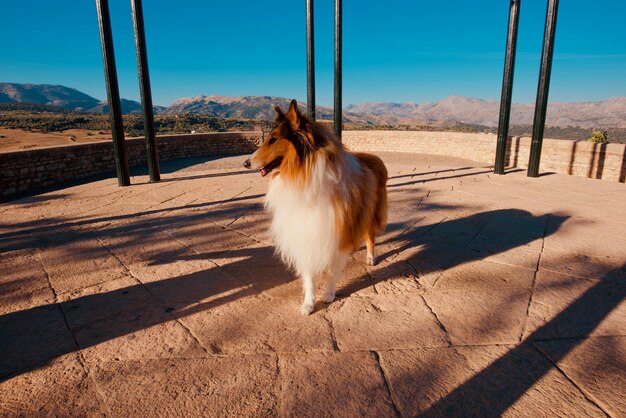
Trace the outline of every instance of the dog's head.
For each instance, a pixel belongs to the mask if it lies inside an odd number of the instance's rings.
[[[271,132],[265,137],[262,144],[244,163],[244,167],[251,169],[259,169],[261,175],[265,176],[275,170],[279,171],[287,165],[294,167],[303,164],[306,158],[322,145],[322,139],[315,139],[311,122],[299,111],[296,100],[292,100],[286,114],[277,106],[275,107],[276,113],[275,125]]]

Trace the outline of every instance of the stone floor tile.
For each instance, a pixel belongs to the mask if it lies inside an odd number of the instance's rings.
[[[537,276],[536,287],[529,309],[527,326],[523,337],[536,339],[557,338],[569,338],[606,335],[624,335],[626,319],[626,288],[622,281],[610,280],[587,280],[551,272],[539,271]]]
[[[133,222],[137,220],[150,215],[153,213],[151,209],[155,203],[147,202],[127,202],[124,198],[120,198],[119,201],[115,201],[109,204],[105,204],[97,207],[87,212],[76,215],[72,215],[70,222],[93,229],[103,228],[113,222]]]
[[[346,353],[304,353],[279,355],[279,360],[281,375],[281,405],[280,416],[290,417],[349,416],[395,416],[395,410],[383,376],[374,354],[367,352],[350,352]]]
[[[156,280],[154,276],[150,278],[154,281],[143,283],[148,292],[163,304],[168,305],[207,303],[225,298],[232,294],[237,294],[246,288],[246,293],[255,293],[252,282],[247,282],[219,267],[208,263],[204,265],[204,269],[189,272],[185,271],[193,261],[186,264],[182,260],[172,264],[165,264],[159,267],[159,272],[167,277]]]
[[[485,251],[492,254],[498,254],[515,249],[522,249],[539,253],[543,247],[542,234],[536,234],[520,231],[509,231],[505,225],[500,229],[494,225],[488,224],[475,237],[468,245],[469,249]],[[516,213],[519,210],[502,210],[502,216],[505,217]],[[545,226],[545,217],[540,217],[534,222]],[[532,221],[528,223],[532,226]]]
[[[127,272],[115,257],[103,247],[97,239],[86,233],[64,243],[45,247],[42,251],[42,262],[54,289],[59,294],[69,292],[125,277]]]
[[[530,251],[524,248],[513,248],[493,253],[488,250],[480,249],[468,249],[467,251],[471,253],[471,256],[463,254],[460,258],[470,257],[474,258],[478,256],[482,260],[502,264],[520,267],[528,269],[536,270],[538,262],[540,257],[540,253],[534,251]]]
[[[76,350],[76,343],[66,324],[59,305],[55,304],[47,304],[5,314],[0,317],[0,379],[13,373],[31,370],[40,364],[59,356]]]
[[[384,294],[369,296],[355,296],[343,299],[330,305],[328,316],[332,323],[339,348],[343,351],[348,350],[382,350],[423,347],[443,346],[448,344],[447,337],[439,326],[436,319],[420,295],[415,293],[407,294]]]
[[[208,347],[212,352],[228,354],[237,353],[319,351],[332,351],[334,347],[331,327],[325,318],[325,305],[318,301],[315,313],[304,317],[299,310],[301,299],[280,299],[254,296],[244,289],[240,294],[234,294],[223,300],[204,305],[198,305],[174,311],[181,317],[180,321],[197,337],[204,347]]]
[[[516,347],[508,346],[456,347],[457,352],[466,359],[468,363],[475,371],[473,376],[460,384],[421,416],[494,416],[517,417],[540,416],[586,416],[597,417],[604,416],[603,412],[595,405],[587,400],[577,387],[570,382],[568,378],[554,368],[552,363],[527,343]]]
[[[396,403],[401,416],[419,416],[429,410],[432,406],[446,397],[452,391],[473,376],[474,372],[469,366],[465,358],[456,352],[455,348],[443,348],[404,350],[392,350],[380,352],[380,362],[387,378],[393,398]],[[471,410],[465,410],[471,414]]]
[[[112,316],[82,326],[72,330],[76,340],[81,349],[86,360],[91,363],[115,360],[136,360],[152,358],[160,358],[183,357],[188,358],[205,356],[207,351],[200,345],[195,337],[182,325],[175,320],[180,316],[172,307],[158,306],[145,306],[118,313]]]
[[[597,257],[582,253],[574,253],[570,251],[556,249],[548,247],[544,251],[541,257],[539,268],[542,270],[550,271],[566,275],[590,279],[603,279],[620,278],[626,281],[626,253],[622,259],[609,256]]]
[[[216,255],[228,251],[234,251],[258,243],[254,239],[226,228],[220,225],[209,222],[205,219],[199,218],[187,224],[180,224],[180,226],[172,228],[167,227],[165,231],[168,235],[194,250],[195,252]]]
[[[443,272],[436,282],[432,284],[438,289],[463,289],[467,290],[508,289],[530,289],[532,285],[535,271],[530,269],[479,260],[464,263],[450,268]],[[460,257],[456,262],[463,261]]]
[[[41,265],[41,261],[39,255],[33,250],[19,250],[3,253],[0,257],[0,315],[7,313],[26,309],[40,305],[46,304],[54,301],[54,294],[51,289],[46,275]]]
[[[103,246],[110,250],[129,269],[133,263],[142,263],[157,262],[163,259],[170,259],[190,252],[190,249],[161,231],[163,225],[159,219],[150,219],[143,221],[139,221],[131,224],[127,223],[112,223],[94,233]]]
[[[590,338],[582,340],[563,340],[543,341],[535,343],[543,353],[563,371],[582,391],[586,396],[597,404],[611,416],[622,416],[626,411],[626,401],[622,393],[626,387],[626,337],[606,337]]]
[[[626,224],[596,218],[589,216],[579,215],[571,218],[559,229],[558,233],[547,236],[545,240],[545,247],[568,251],[572,253],[578,253],[602,258],[607,256],[622,260],[626,263],[626,257],[623,249],[626,248]]]
[[[14,377],[4,381],[0,380],[0,415],[5,417],[14,416],[106,416],[107,412],[99,397],[97,389],[81,363],[77,354],[67,354],[51,361],[28,373]]]
[[[512,289],[500,289],[470,290],[464,289],[427,291],[423,296],[447,331],[453,344],[492,344],[517,343],[522,333],[525,321],[528,302],[531,293],[530,289],[510,288]]]
[[[255,205],[251,205],[248,211],[244,214],[236,219],[231,223],[227,224],[229,228],[234,229],[244,234],[252,237],[268,245],[271,245],[271,238],[269,232],[269,227],[271,220],[270,215],[263,208],[263,206],[260,202]]]
[[[199,359],[151,359],[131,361],[111,361],[94,366],[94,378],[103,396],[108,411],[114,416],[153,416],[178,417],[182,415],[191,416],[277,416],[279,406],[278,395],[279,389],[277,359],[273,356],[260,355],[254,356],[214,357]]]
[[[376,284],[374,285],[376,294],[392,294],[396,295],[414,292],[422,292],[423,286],[419,278],[413,273],[405,273],[403,274],[396,274],[392,278],[382,281],[376,281]]]
[[[431,286],[434,281],[429,279],[438,276],[451,267],[467,261],[473,260],[473,254],[466,253],[463,247],[444,243],[432,243],[428,242],[409,250],[405,251],[398,256],[397,260],[405,259],[408,264],[418,273],[423,284]],[[465,261],[461,257],[471,255]]]
[[[71,330],[75,330],[87,324],[117,315],[122,312],[144,306],[155,304],[156,300],[144,286],[131,277],[127,276],[122,278],[59,295],[58,300],[66,321]]]

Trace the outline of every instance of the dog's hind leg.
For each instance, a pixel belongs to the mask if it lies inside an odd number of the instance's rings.
[[[329,269],[330,276],[328,281],[324,295],[322,300],[326,303],[330,303],[334,300],[336,291],[336,287],[339,277],[343,274],[346,264],[348,260],[349,254],[345,252],[339,252],[334,259]]]
[[[302,275],[304,300],[301,306],[301,313],[304,315],[308,315],[312,313],[314,309],[315,303],[315,291],[313,275],[306,273]]]
[[[375,266],[377,261],[375,255],[375,233],[374,233],[370,231],[366,234],[365,239],[367,249],[366,262],[370,265]]]

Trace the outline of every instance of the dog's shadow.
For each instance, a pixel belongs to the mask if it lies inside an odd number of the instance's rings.
[[[367,272],[357,278],[347,277],[345,282],[340,281],[337,293],[338,297],[347,297],[354,293],[387,280],[392,280],[400,275],[422,276],[441,271],[460,265],[527,245],[533,241],[555,233],[569,217],[564,215],[550,214],[535,216],[525,210],[511,209],[503,209],[482,212],[465,217],[406,229],[407,222],[393,223],[387,226],[387,233],[378,247],[378,251],[382,251],[375,266],[366,266]],[[357,262],[365,262],[365,251],[361,249],[353,255]]]

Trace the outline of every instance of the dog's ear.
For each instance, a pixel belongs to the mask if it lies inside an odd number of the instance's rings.
[[[279,106],[275,106],[274,108],[276,112],[276,115],[275,122],[278,123],[285,119],[285,115]]]
[[[293,99],[290,104],[289,108],[285,116],[287,120],[290,124],[291,128],[295,131],[299,130],[302,116],[298,109],[297,103],[295,99]]]

